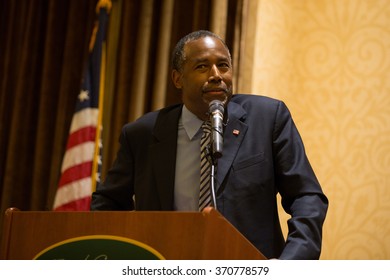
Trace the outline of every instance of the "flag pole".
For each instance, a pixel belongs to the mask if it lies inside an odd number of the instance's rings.
[[[106,44],[104,41],[102,45],[101,64],[100,72],[99,91],[98,120],[96,132],[95,143],[95,147],[92,168],[92,181],[91,192],[95,192],[98,183],[100,182],[100,174],[99,167],[102,163],[101,153],[102,155],[102,138],[101,136],[103,128],[103,105],[105,88],[106,60]],[[105,9],[109,15],[112,5],[111,0],[99,0],[96,7],[96,13],[99,14],[101,9]]]
[[[92,169],[92,192],[96,191],[96,186],[100,181],[100,176],[99,167],[102,163],[101,154],[102,143],[101,136],[103,128],[102,124],[103,118],[103,106],[105,81],[106,53],[106,46],[103,42],[102,51],[102,56],[100,73],[99,96],[99,104],[98,108],[99,108],[97,128],[96,130],[95,145],[94,157]]]

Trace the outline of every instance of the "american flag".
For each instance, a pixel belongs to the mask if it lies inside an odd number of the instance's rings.
[[[105,57],[105,51],[104,46],[107,21],[111,2],[106,0],[104,1],[100,0],[97,6],[99,16],[94,29],[91,40],[88,66],[84,74],[74,113],[71,124],[66,149],[62,163],[61,174],[54,202],[53,210],[58,211],[80,211],[89,210],[91,198],[91,194],[100,180],[101,155],[102,145],[101,141],[102,121],[102,106],[104,83]]]

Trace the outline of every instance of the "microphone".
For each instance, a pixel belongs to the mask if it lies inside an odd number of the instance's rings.
[[[209,104],[209,112],[211,125],[212,141],[212,154],[214,159],[218,159],[218,158],[222,157],[223,143],[223,128],[224,108],[224,104],[222,101],[218,100],[212,100]]]

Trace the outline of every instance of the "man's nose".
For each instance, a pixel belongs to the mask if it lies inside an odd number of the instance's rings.
[[[217,66],[218,65],[213,65],[211,68],[210,72],[209,81],[212,82],[220,82],[222,79],[221,73],[220,72]]]

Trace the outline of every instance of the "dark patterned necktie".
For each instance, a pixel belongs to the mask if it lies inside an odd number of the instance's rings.
[[[210,196],[210,174],[211,164],[208,158],[207,151],[210,144],[210,139],[211,127],[210,122],[204,122],[202,125],[203,132],[200,143],[201,151],[201,156],[200,179],[200,184],[199,207],[199,211],[201,211],[207,206],[209,206],[211,201]]]

